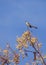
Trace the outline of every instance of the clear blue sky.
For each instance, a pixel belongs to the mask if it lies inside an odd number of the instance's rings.
[[[18,36],[22,36],[21,35],[26,29],[25,20],[29,21],[30,23],[37,26],[38,28],[38,30],[36,30],[32,29],[32,31],[33,35],[34,35],[38,38],[41,43],[42,41],[43,46],[42,50],[43,48],[43,52],[45,50],[46,52],[45,47],[46,49],[46,0],[0,0],[0,47],[3,47],[3,49],[8,41],[10,43],[12,47],[16,47],[14,46],[16,43],[16,38],[17,34]]]

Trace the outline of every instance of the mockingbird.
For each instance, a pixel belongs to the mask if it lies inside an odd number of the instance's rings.
[[[26,24],[28,27],[37,29],[37,27],[32,25],[28,22],[26,22]]]

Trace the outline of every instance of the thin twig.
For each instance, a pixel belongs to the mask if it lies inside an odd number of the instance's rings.
[[[46,64],[41,54],[35,47],[34,45],[33,47],[35,50],[40,56],[43,61],[44,65],[46,65]]]

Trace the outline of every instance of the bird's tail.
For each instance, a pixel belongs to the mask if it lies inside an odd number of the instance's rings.
[[[31,27],[37,29],[39,28],[35,26],[34,26]]]

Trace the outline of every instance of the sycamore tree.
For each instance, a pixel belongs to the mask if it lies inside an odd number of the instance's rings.
[[[28,54],[32,53],[33,55],[33,60],[32,58],[28,60],[30,61],[29,62],[25,62],[25,65],[37,65],[41,64],[42,65],[46,65],[45,58],[46,60],[46,55],[43,56],[40,49],[42,47],[42,43],[39,42],[37,38],[32,35],[31,31],[27,30],[28,31],[23,32],[19,38],[18,36],[16,40],[17,44],[15,48],[19,51],[18,52],[17,54],[16,50],[13,50],[10,45],[11,44],[7,43],[5,49],[1,49],[0,47],[0,65],[13,65],[11,64],[15,65],[19,65],[19,64],[22,60],[20,61],[21,56],[20,58],[21,55],[23,60],[24,58],[25,60],[26,56],[28,59],[29,55]],[[29,47],[34,49],[32,50],[33,49],[28,49],[30,48]],[[33,25],[33,27],[34,27],[34,26]],[[31,58],[31,55],[30,56]]]

